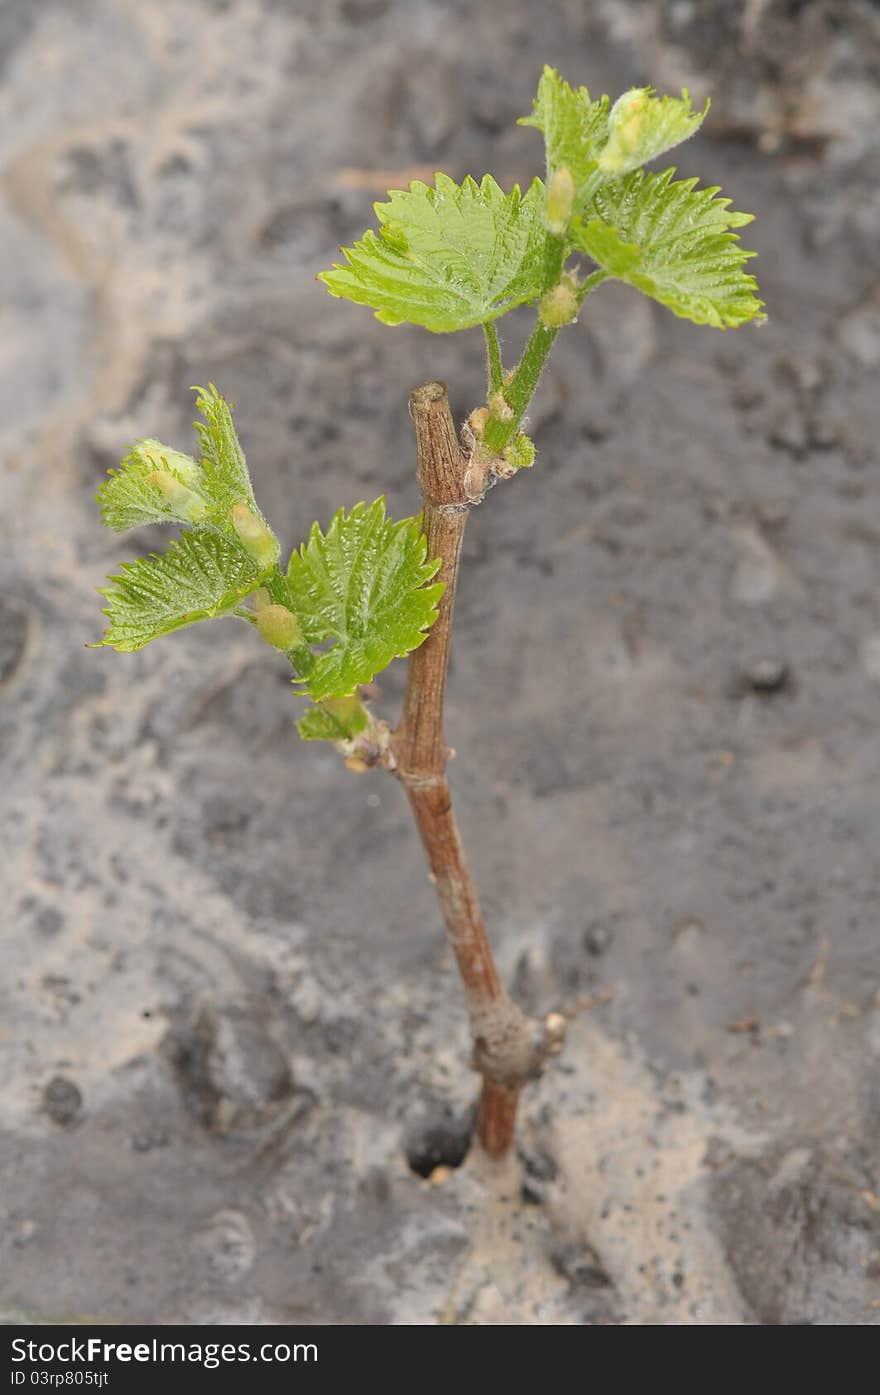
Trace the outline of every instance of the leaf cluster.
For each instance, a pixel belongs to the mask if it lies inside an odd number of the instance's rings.
[[[98,491],[104,521],[117,532],[148,523],[177,523],[183,531],[165,550],[123,565],[102,591],[108,624],[101,642],[122,652],[135,652],[154,639],[205,619],[231,614],[250,622],[267,641],[289,654],[298,688],[318,703],[301,721],[303,736],[336,739],[356,734],[366,719],[359,702],[345,703],[396,657],[405,655],[424,642],[444,586],[431,582],[440,564],[427,558],[427,545],[419,517],[394,522],[386,516],[384,499],[338,511],[325,532],[315,522],[303,547],[292,552],[286,570],[280,567],[280,545],[259,510],[228,402],[212,387],[199,391],[199,458],[188,457],[153,440],[138,441]]]
[[[606,95],[594,101],[585,87],[573,88],[548,66],[541,77],[532,113],[520,122],[543,133],[546,155],[546,182],[536,178],[523,196],[517,186],[506,196],[491,176],[458,184],[439,173],[433,188],[419,181],[374,205],[379,227],[342,252],[345,260],[320,276],[330,293],[372,307],[383,323],[412,323],[440,333],[490,323],[519,304],[539,302],[555,286],[569,254],[584,254],[604,276],[623,280],[678,314],[699,323],[727,329],[761,315],[755,280],[742,267],[751,254],[740,247],[736,233],[752,216],[731,211],[716,187],[699,189],[696,180],[673,181],[673,169],[645,176],[643,166],[688,139],[699,129],[709,109],[693,110],[689,95],[657,97],[650,88],[632,89],[611,105]],[[564,217],[559,231],[556,220],[563,190]]]

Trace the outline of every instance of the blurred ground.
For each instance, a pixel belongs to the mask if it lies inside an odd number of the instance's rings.
[[[877,1323],[880,1312],[878,817],[880,654],[878,154],[880,11],[869,2],[396,3],[392,0],[5,0],[0,8],[0,463],[5,536],[0,559],[3,1012],[0,1021],[0,1303],[12,1317],[122,1321]],[[433,1186],[409,1168],[461,1155],[475,1080],[460,1069],[468,1047],[458,991],[402,793],[386,778],[348,776],[333,752],[298,743],[284,667],[231,620],[196,628],[129,658],[83,648],[101,628],[94,589],[119,560],[157,542],[104,533],[91,500],[98,480],[137,434],[187,445],[193,383],[212,379],[232,398],[262,506],[291,545],[338,506],[385,491],[398,515],[417,507],[406,393],[418,380],[443,377],[462,416],[482,393],[481,339],[390,329],[325,295],[313,275],[369,223],[371,199],[425,169],[527,179],[542,163],[536,133],[518,128],[544,60],[598,92],[646,82],[714,97],[710,121],[676,161],[760,215],[747,231],[771,320],[728,336],[679,322],[622,287],[603,287],[560,347],[531,417],[541,456],[534,472],[494,492],[470,522],[449,705],[454,787],[501,963],[524,1003],[537,1011],[565,1005],[575,1018],[565,1058],[528,1094],[521,1177],[474,1160]],[[381,710],[394,714],[403,673],[383,677]]]

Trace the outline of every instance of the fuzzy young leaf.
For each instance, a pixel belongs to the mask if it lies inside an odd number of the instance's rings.
[[[752,222],[752,215],[730,211],[728,198],[716,198],[718,187],[696,189],[697,179],[672,182],[673,169],[659,174],[633,173],[622,180],[606,184],[594,191],[588,215],[572,224],[573,246],[589,255],[607,274],[625,281],[665,305],[678,316],[720,328],[734,327],[760,316],[763,302],[756,298],[756,280],[743,270],[743,263],[754,254],[741,248],[737,235],[729,230]]]
[[[203,453],[199,462],[152,439],[137,441],[117,471],[112,469],[97,494],[105,524],[119,531],[154,522],[175,522],[195,527],[210,527],[238,540],[260,565],[278,561],[281,548],[256,505],[246,463],[234,427],[229,405],[212,384],[207,390],[198,388],[197,406],[206,420],[195,423]]]
[[[649,162],[692,136],[700,127],[709,109],[709,101],[702,111],[693,111],[686,89],[680,99],[667,96],[657,98],[651,88],[630,90],[617,100],[610,112],[608,122],[608,140],[598,158],[598,169],[606,178],[617,179]]]
[[[520,118],[518,124],[535,128],[542,132],[545,140],[548,184],[558,169],[564,168],[570,171],[576,189],[582,186],[595,168],[608,134],[609,100],[606,95],[596,101],[591,100],[587,87],[574,89],[551,67],[545,66],[530,116]]]
[[[108,603],[103,613],[110,619],[101,643],[124,653],[139,650],[151,640],[196,622],[231,611],[260,585],[261,574],[255,562],[236,544],[212,531],[186,531],[180,539],[171,542],[166,552],[121,565],[120,575],[110,577],[110,585],[101,591]]]
[[[543,185],[536,179],[522,197],[517,186],[506,196],[490,175],[479,184],[469,177],[459,186],[447,175],[437,174],[434,189],[416,180],[407,191],[391,191],[388,202],[374,205],[380,228],[378,234],[370,229],[353,247],[342,249],[347,262],[319,275],[331,294],[373,307],[379,320],[391,325],[407,322],[438,332],[449,332],[489,322],[519,304],[533,300],[540,292],[545,232],[543,224]]]
[[[197,388],[196,406],[206,420],[195,423],[201,446],[201,462],[206,490],[217,507],[228,510],[239,501],[244,500],[253,507],[255,502],[244,455],[235,430],[229,405],[213,385],[209,384],[207,389]]]
[[[246,461],[236,433],[229,404],[210,383],[207,389],[198,388],[197,407],[206,420],[195,423],[201,446],[200,464],[203,472],[203,491],[209,503],[209,519],[213,525],[228,533],[235,533],[246,547],[251,546],[259,563],[278,560],[281,548],[256,503]]]
[[[170,522],[192,523],[204,520],[208,509],[197,492],[202,473],[195,460],[165,446],[157,440],[143,439],[135,443],[118,468],[110,470],[108,479],[99,487],[96,497],[101,509],[102,520],[108,527],[121,532],[146,524]]]
[[[559,170],[569,170],[575,186],[575,207],[576,211],[600,184],[636,169],[695,134],[709,109],[694,112],[687,91],[679,98],[655,96],[651,88],[629,90],[610,108],[607,96],[593,102],[586,87],[574,89],[552,67],[544,67],[532,115],[520,119],[519,124],[539,129],[545,137],[548,183]]]
[[[305,544],[291,555],[287,576],[291,602],[309,644],[336,641],[328,651],[320,655],[304,680],[313,699],[348,696],[391,662],[421,645],[436,616],[436,605],[443,590],[442,584],[427,585],[438,569],[440,563],[426,558],[427,545],[419,517],[394,523],[385,516],[384,498],[369,505],[357,504],[346,517],[343,509],[336,513],[325,535],[315,523]]]

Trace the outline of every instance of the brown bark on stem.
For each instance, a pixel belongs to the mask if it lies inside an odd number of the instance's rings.
[[[402,720],[391,742],[395,772],[405,786],[426,853],[450,941],[464,987],[473,1040],[473,1065],[484,1077],[478,1115],[478,1134],[485,1149],[492,1157],[502,1157],[513,1144],[519,1091],[525,1081],[539,1074],[544,1061],[561,1046],[564,1023],[555,1013],[543,1024],[528,1018],[509,998],[499,978],[455,818],[445,771],[449,753],[444,742],[444,703],[455,595],[462,541],[473,491],[469,460],[458,443],[444,384],[428,382],[411,393],[410,410],[417,437],[418,478],[422,494],[429,557],[442,559],[438,578],[446,583],[437,618],[424,644],[411,653]]]

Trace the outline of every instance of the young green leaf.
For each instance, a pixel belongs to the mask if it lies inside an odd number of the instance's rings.
[[[649,162],[692,136],[700,127],[709,109],[709,101],[702,111],[693,111],[687,90],[679,99],[668,96],[657,98],[651,88],[631,90],[620,97],[610,111],[608,125],[608,140],[598,158],[598,169],[606,178],[617,179]]]
[[[347,262],[319,275],[331,294],[373,307],[379,320],[391,325],[407,322],[438,332],[451,332],[493,320],[515,306],[533,300],[541,290],[542,261],[546,234],[543,223],[544,186],[536,179],[522,197],[517,186],[506,196],[490,175],[478,185],[470,176],[459,186],[447,175],[437,174],[434,189],[416,180],[407,191],[391,191],[388,202],[374,205],[380,226],[378,235],[370,229],[353,247],[342,249]]]
[[[104,611],[110,622],[100,643],[125,653],[138,650],[153,639],[202,620],[231,611],[261,584],[261,573],[256,563],[240,546],[212,531],[201,530],[184,533],[180,539],[171,542],[165,554],[155,554],[132,563],[123,563],[119,575],[110,578],[110,585],[101,591],[108,603]]]
[[[325,533],[314,523],[307,542],[291,555],[287,576],[291,601],[308,644],[336,641],[326,652],[318,655],[312,669],[303,680],[314,700],[350,695],[393,660],[420,646],[436,616],[436,607],[444,585],[428,585],[440,563],[426,558],[427,545],[419,517],[394,523],[386,517],[384,499],[380,498],[371,505],[357,504],[347,516],[339,509]]]
[[[244,455],[235,430],[229,405],[213,385],[209,384],[208,388],[197,388],[196,406],[206,420],[195,423],[201,446],[201,461],[206,489],[216,506],[230,508],[242,499],[254,506],[253,491]]]
[[[586,87],[574,89],[551,67],[545,66],[530,116],[520,118],[518,124],[542,131],[545,140],[548,184],[558,169],[569,169],[576,189],[581,187],[596,168],[599,155],[608,138],[609,100],[606,95],[593,102]]]
[[[119,532],[146,524],[169,522],[194,523],[204,520],[209,510],[198,492],[202,472],[194,459],[171,449],[154,439],[136,441],[117,469],[110,469],[108,479],[99,487],[96,497],[101,509],[102,522]]]
[[[672,169],[658,174],[635,173],[595,190],[585,219],[573,221],[572,240],[575,247],[589,255],[607,274],[625,281],[665,305],[677,315],[699,323],[727,329],[759,317],[763,303],[755,295],[757,281],[743,270],[743,263],[754,254],[741,248],[737,235],[729,230],[752,222],[752,215],[729,211],[730,200],[717,197],[717,186],[696,190],[697,179],[672,182]]]

